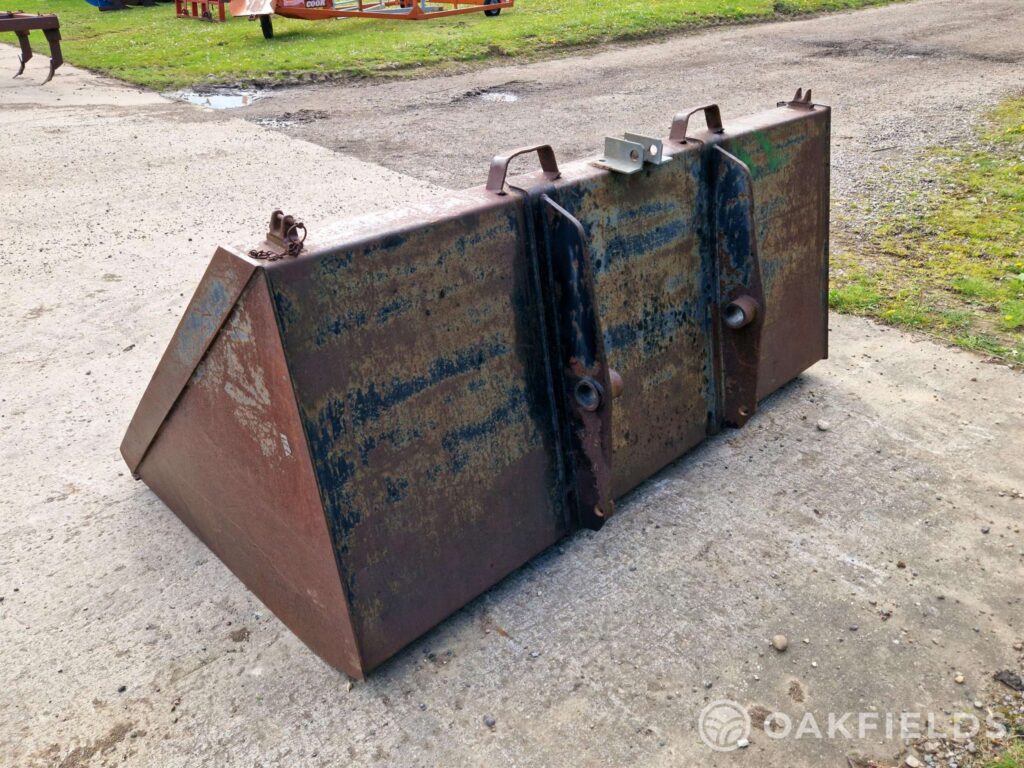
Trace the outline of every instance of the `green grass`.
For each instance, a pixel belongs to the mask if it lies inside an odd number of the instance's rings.
[[[60,16],[67,62],[159,90],[199,84],[295,82],[300,80],[402,73],[505,57],[530,58],[564,49],[614,40],[635,39],[717,23],[738,23],[808,13],[884,4],[890,0],[524,0],[492,19],[478,13],[423,22],[353,19],[312,22],[274,18],[275,40],[264,41],[258,25],[243,17],[222,24],[176,19],[172,4],[102,13],[82,0],[18,0],[17,7],[28,12],[55,12]],[[33,34],[34,49],[43,52],[42,35]]]
[[[1017,744],[1004,753],[997,759],[985,764],[984,768],[1024,768],[1024,744]]]
[[[936,150],[935,192],[888,213],[887,220],[861,247],[834,255],[830,304],[837,311],[871,316],[888,323],[937,334],[961,346],[1024,364],[1024,98],[1006,100],[988,115],[979,133],[980,148]]]

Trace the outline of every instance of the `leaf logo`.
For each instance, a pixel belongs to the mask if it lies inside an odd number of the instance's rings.
[[[747,710],[740,703],[730,700],[718,700],[710,703],[700,713],[698,724],[699,735],[704,743],[714,751],[727,752],[737,750],[739,740],[748,738],[751,730],[751,721]]]

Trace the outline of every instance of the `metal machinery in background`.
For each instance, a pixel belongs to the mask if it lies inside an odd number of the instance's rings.
[[[369,0],[231,0],[230,9],[232,16],[248,16],[259,19],[264,36],[268,39],[273,38],[272,13],[285,17],[308,20],[318,20],[334,18],[370,18],[394,20],[422,20],[468,13],[482,12],[487,16],[498,16],[503,8],[512,8],[515,0],[379,0],[375,1]]]
[[[50,52],[49,72],[43,83],[44,84],[51,80],[56,70],[63,62],[63,58],[60,43],[61,38],[58,17],[54,14],[29,14],[21,12],[4,11],[0,13],[0,32],[13,32],[17,35],[20,47],[19,62],[20,66],[14,77],[18,77],[24,72],[26,63],[33,57],[29,36],[31,30],[41,30],[49,44]]]
[[[217,21],[222,22],[226,21],[225,0],[175,0],[175,15],[179,18],[194,19],[206,21]]]
[[[102,12],[122,10],[128,10],[133,6],[152,7],[157,5],[158,0],[85,0],[91,5],[98,8],[98,10]],[[159,2],[167,2],[170,0],[159,0]]]
[[[762,399],[826,356],[830,111],[800,94],[769,111],[724,123],[714,104],[679,114],[665,140],[633,134],[606,139],[603,157],[559,166],[550,146],[525,148],[494,158],[485,186],[408,207],[326,225],[309,233],[299,220],[275,211],[266,240],[252,250],[218,248],[138,408],[120,449],[129,467],[312,649],[345,672],[359,678],[541,551],[579,528],[600,529],[615,512],[615,501],[723,426],[742,427]],[[536,156],[542,172],[505,179],[516,155]],[[691,132],[690,117],[703,111],[708,128]]]

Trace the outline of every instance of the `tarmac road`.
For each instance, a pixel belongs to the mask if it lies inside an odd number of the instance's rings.
[[[1024,665],[1024,450],[1024,378],[1003,366],[859,319],[833,317],[830,358],[770,399],[746,428],[717,436],[635,492],[600,534],[581,533],[537,559],[404,651],[367,681],[351,685],[302,646],[126,469],[116,453],[124,428],[188,297],[218,243],[257,240],[276,205],[316,221],[361,210],[368,199],[386,207],[482,180],[490,153],[529,141],[548,140],[566,159],[593,152],[603,135],[629,129],[662,134],[677,107],[717,99],[728,116],[753,111],[806,84],[835,108],[837,214],[857,194],[885,194],[921,146],[965,136],[978,111],[1019,86],[1024,30],[1020,3],[924,1],[786,24],[721,30],[582,56],[427,80],[285,91],[234,115],[204,111],[65,67],[49,85],[0,79],[2,290],[7,323],[0,337],[0,766],[25,766],[846,766],[854,753],[894,763],[904,744],[875,731],[860,739],[772,739],[756,731],[743,752],[714,754],[697,737],[698,712],[721,697],[801,716],[851,712],[947,714],[1001,703],[1010,690],[990,680],[996,670]],[[330,117],[278,132],[240,119],[324,109]],[[520,81],[518,102],[455,97]],[[785,654],[767,645],[776,632],[790,638]]]
[[[441,77],[309,86],[276,90],[244,111],[246,118],[287,122],[286,133],[443,186],[462,188],[484,183],[490,157],[510,148],[539,143],[552,143],[559,159],[570,160],[599,153],[605,135],[621,136],[626,130],[653,136],[667,135],[673,113],[687,107],[718,102],[725,121],[791,98],[798,87],[812,88],[815,100],[833,107],[834,155],[833,185],[838,198],[850,198],[878,176],[878,167],[911,161],[913,151],[924,145],[962,141],[971,135],[971,117],[1004,93],[1024,88],[1024,7],[1019,0],[923,0],[793,22],[735,27],[523,65],[500,66]]]

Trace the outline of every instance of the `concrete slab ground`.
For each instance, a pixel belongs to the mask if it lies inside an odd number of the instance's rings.
[[[877,731],[859,739],[772,739],[755,730],[747,750],[714,754],[697,737],[698,713],[720,697],[824,722],[829,712],[983,713],[1009,693],[991,674],[1024,664],[1024,450],[1024,378],[1006,367],[859,319],[832,317],[832,356],[769,400],[748,427],[713,439],[630,495],[604,531],[577,535],[541,556],[400,654],[366,682],[352,684],[305,649],[125,468],[116,451],[126,424],[186,301],[218,242],[249,242],[264,231],[270,210],[282,206],[317,225],[316,209],[328,200],[338,215],[444,193],[438,186],[233,117],[179,104],[65,67],[48,86],[0,79],[2,286],[8,331],[0,337],[0,651],[0,765],[9,766],[846,766],[852,754],[894,763],[904,744]],[[1006,77],[1003,62],[978,62],[977,78]],[[840,169],[857,148],[837,136],[836,163]],[[757,109],[775,92],[732,106],[735,112]],[[784,654],[767,644],[779,632],[790,639]],[[843,16],[854,39],[858,20],[871,12]]]

